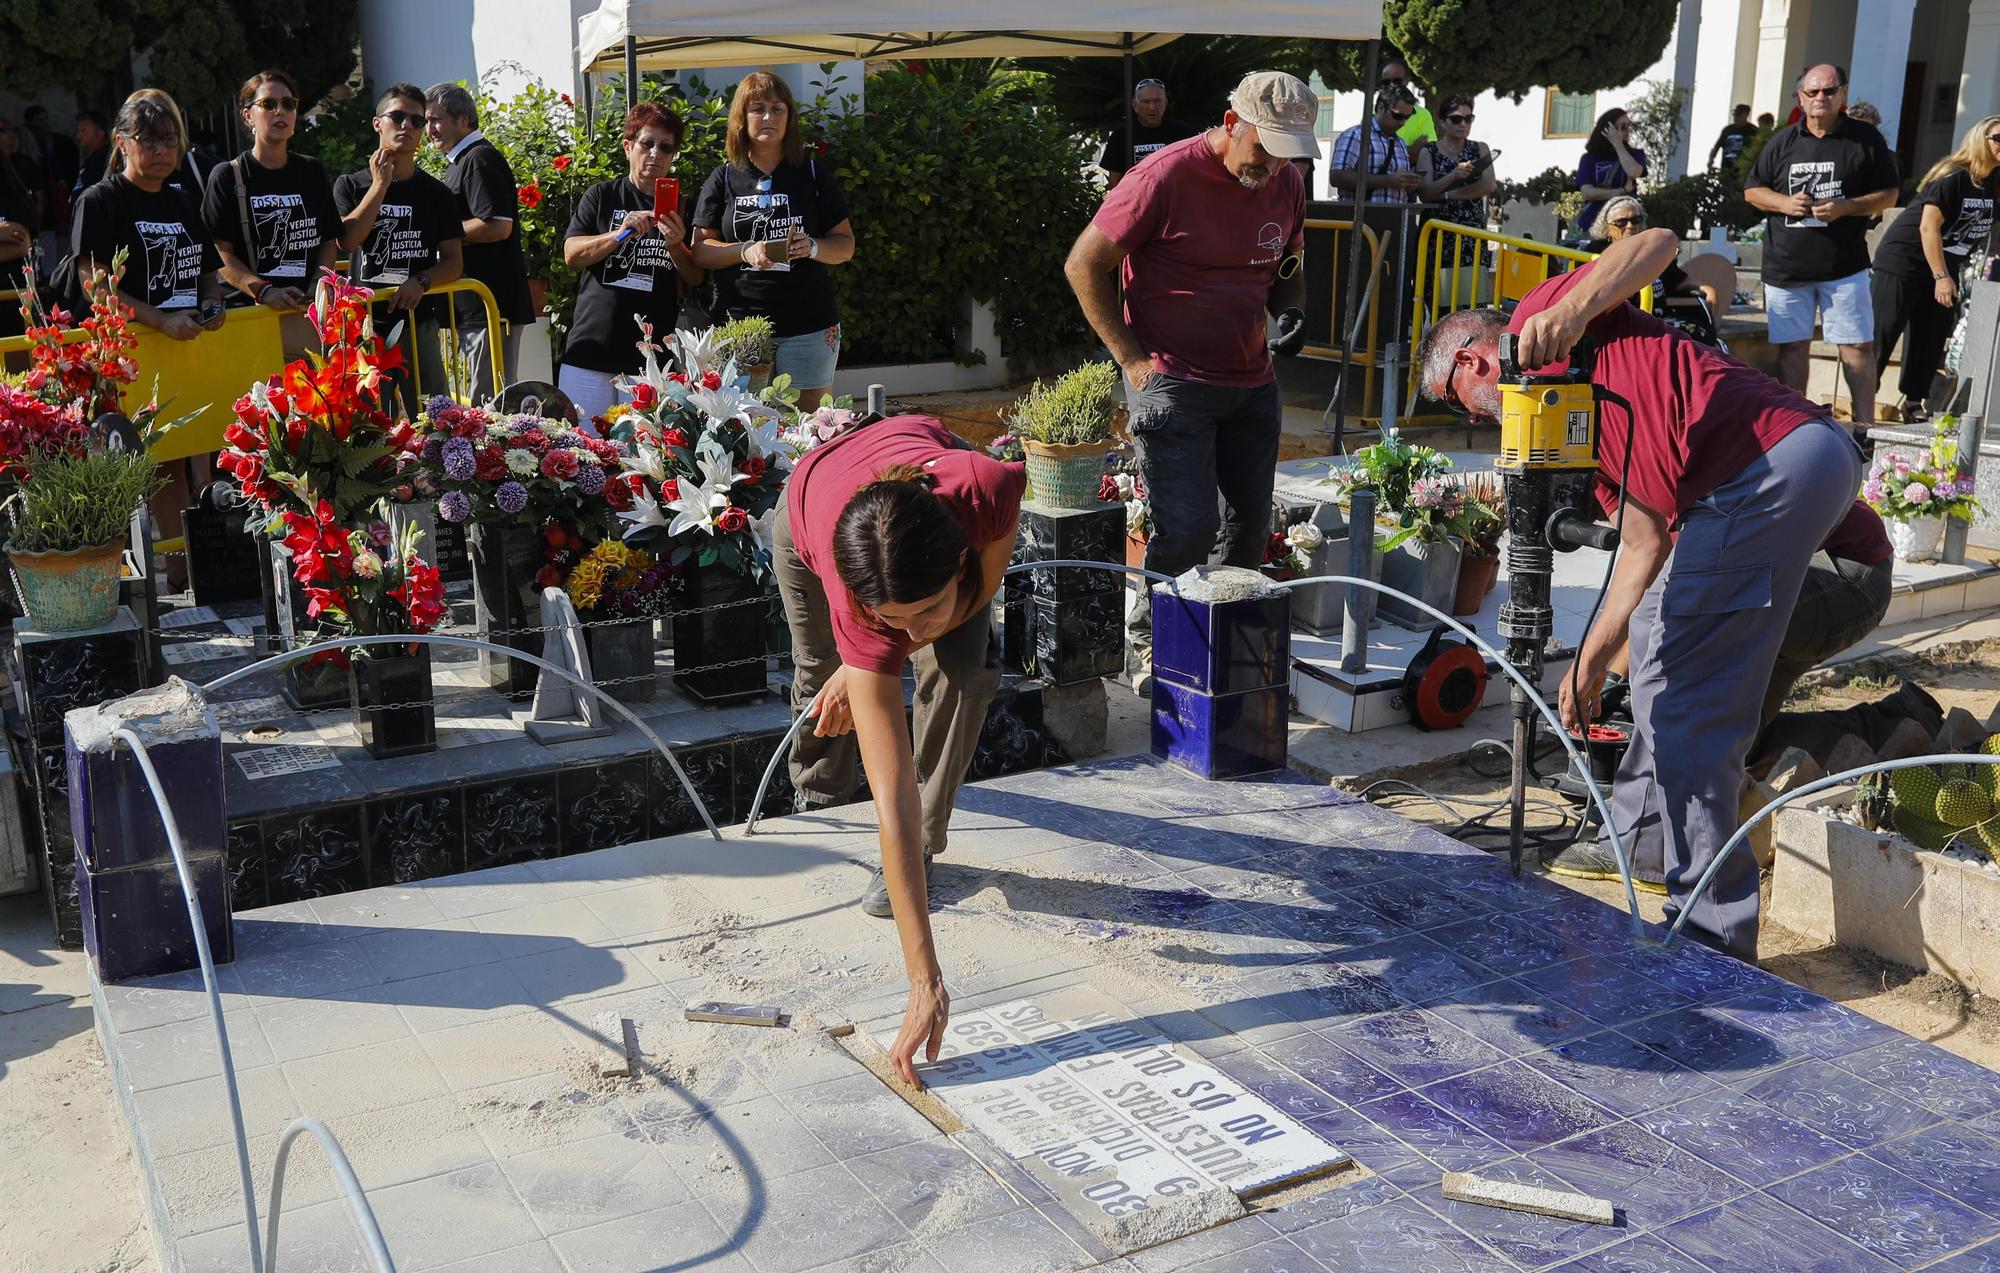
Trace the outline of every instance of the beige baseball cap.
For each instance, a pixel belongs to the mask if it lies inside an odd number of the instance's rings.
[[[1314,130],[1320,103],[1307,84],[1293,75],[1272,70],[1247,74],[1232,93],[1230,105],[1240,120],[1257,127],[1262,147],[1275,157],[1291,159],[1320,157]]]

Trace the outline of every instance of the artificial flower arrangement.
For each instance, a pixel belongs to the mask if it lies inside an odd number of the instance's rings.
[[[383,351],[373,329],[368,289],[351,285],[329,269],[307,314],[320,337],[323,352],[291,364],[238,399],[217,465],[238,478],[245,496],[265,514],[253,527],[281,539],[293,562],[293,576],[306,592],[308,614],[329,636],[419,634],[430,632],[444,615],[443,588],[436,569],[415,554],[412,526],[399,540],[377,513],[386,498],[411,496],[418,473],[412,428],[381,409],[386,374],[400,365],[400,350]],[[347,663],[339,652],[326,652],[310,662]]]
[[[1887,520],[1904,521],[1923,517],[1954,518],[1969,521],[1981,508],[1973,497],[1974,483],[1959,464],[1956,418],[1943,415],[1937,420],[1931,445],[1912,459],[1899,455],[1884,455],[1874,461],[1861,489],[1862,499]]]
[[[712,332],[676,331],[664,349],[645,331],[642,372],[618,382],[629,398],[607,417],[615,435],[629,440],[623,475],[632,506],[619,514],[628,523],[623,538],[674,569],[715,566],[758,580],[771,572],[770,524],[794,455],[782,436],[791,408],[784,376],[758,396],[743,390],[735,362],[721,353]]]
[[[796,457],[800,455],[839,436],[863,419],[844,398],[825,402],[811,414],[799,413],[794,424],[781,432],[781,439]]]
[[[670,569],[647,552],[608,538],[594,546],[570,572],[564,587],[579,615],[588,620],[596,618],[619,619],[655,617],[662,611],[673,578]]]
[[[1273,532],[1268,540],[1265,557],[1265,566],[1306,575],[1313,570],[1313,555],[1326,544],[1326,539],[1323,531],[1309,520],[1291,524],[1284,532]]]
[[[579,531],[593,543],[616,528],[615,513],[630,507],[629,488],[617,480],[625,450],[617,443],[587,434],[563,421],[527,414],[501,414],[434,396],[414,425],[415,441],[432,484],[439,490],[439,516],[453,523],[507,522],[538,529],[553,523]]]
[[[136,382],[139,371],[131,356],[138,343],[130,328],[133,309],[118,296],[117,285],[124,273],[129,250],[120,247],[114,255],[110,273],[98,268],[84,283],[91,311],[78,322],[65,310],[44,308],[38,296],[33,266],[25,272],[19,303],[25,334],[31,343],[29,368],[20,378],[20,389],[46,405],[69,408],[87,422],[103,412],[118,411],[123,386]]]
[[[1150,510],[1144,481],[1135,472],[1121,471],[1107,474],[1101,479],[1098,498],[1100,502],[1123,502],[1126,514],[1125,533],[1128,538],[1146,539],[1150,533]]]

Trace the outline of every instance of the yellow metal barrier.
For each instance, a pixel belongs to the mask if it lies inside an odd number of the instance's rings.
[[[1343,355],[1340,343],[1349,324],[1341,303],[1345,298],[1338,287],[1330,287],[1331,331],[1333,339],[1329,344],[1306,344],[1300,352],[1304,355],[1361,366],[1363,376],[1363,401],[1373,401],[1377,370],[1381,275],[1381,262],[1385,245],[1376,231],[1364,224],[1360,228],[1368,254],[1366,270],[1367,286],[1367,306],[1361,343]],[[1342,234],[1355,230],[1354,221],[1308,218],[1304,224],[1306,229],[1332,231],[1333,245],[1330,254],[1335,272],[1346,266],[1352,250],[1342,245]]]
[[[1535,287],[1558,273],[1554,262],[1584,263],[1597,258],[1594,252],[1471,228],[1450,221],[1430,220],[1420,228],[1409,347],[1412,357],[1406,388],[1406,401],[1415,406],[1420,369],[1413,356],[1427,330],[1442,318],[1461,309],[1521,300]],[[1650,312],[1653,307],[1651,288],[1640,291],[1640,306]],[[1490,264],[1486,258],[1489,244],[1492,249]]]

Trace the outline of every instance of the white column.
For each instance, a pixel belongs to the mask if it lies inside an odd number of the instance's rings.
[[[1916,4],[1916,0],[1857,0],[1849,73],[1850,77],[1849,102],[1866,101],[1873,103],[1882,115],[1881,131],[1893,149],[1896,143]]]
[[[1696,148],[1699,144],[1693,134],[1693,117],[1699,92],[1696,69],[1704,5],[1702,0],[1681,0],[1671,45],[1674,66],[1673,81],[1679,85],[1697,86],[1683,109],[1684,127],[1680,142],[1673,154],[1667,157],[1667,178],[1672,179],[1683,177],[1702,155]]]
[[[1711,146],[1730,119],[1731,108],[1740,98],[1736,96],[1735,70],[1740,26],[1761,11],[1760,7],[1750,8],[1748,17],[1741,0],[1708,0],[1702,7],[1693,65],[1690,74],[1680,82],[1693,86],[1688,137],[1687,170],[1702,171]]]
[[[2000,113],[2000,75],[1994,71],[2000,64],[2000,0],[1971,0],[1965,48],[1960,79],[1958,110],[1952,136],[1952,145],[1980,119]]]
[[[1772,111],[1781,128],[1791,107],[1796,101],[1794,82],[1799,69],[1790,64],[1788,30],[1793,0],[1763,0],[1756,65],[1755,90],[1751,97],[1758,109]]]

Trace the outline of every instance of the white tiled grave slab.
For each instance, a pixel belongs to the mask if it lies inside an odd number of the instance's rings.
[[[1075,986],[957,1014],[938,1063],[925,1071],[927,1084],[943,1103],[1048,1188],[1069,1211],[1111,1241],[1116,1219],[1207,1189],[1225,1189],[1243,1197],[1345,1164],[1348,1156],[1239,1082],[1183,1048],[1149,1022],[1133,1019],[1116,1000],[1086,986]]]

